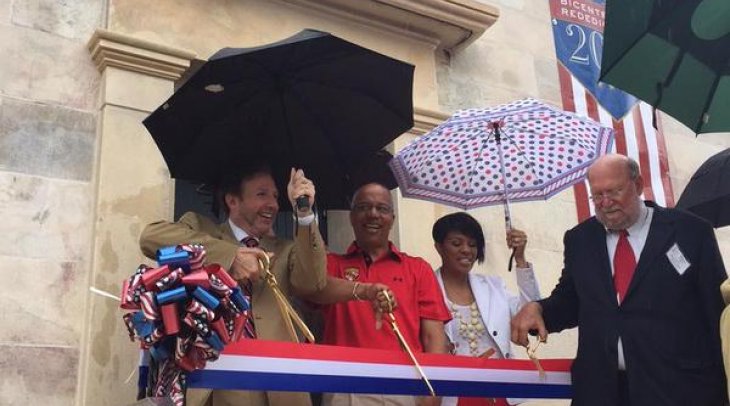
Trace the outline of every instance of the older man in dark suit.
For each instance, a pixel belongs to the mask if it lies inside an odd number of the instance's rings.
[[[712,228],[708,223],[686,212],[662,208],[640,199],[643,183],[636,162],[622,155],[608,155],[597,159],[587,174],[597,216],[583,222],[565,234],[564,268],[560,279],[549,298],[526,305],[512,320],[512,341],[526,346],[528,331],[536,329],[543,341],[549,333],[579,326],[578,352],[572,368],[573,405],[633,405],[724,405],[727,401],[718,326],[723,303],[719,287],[727,277]]]

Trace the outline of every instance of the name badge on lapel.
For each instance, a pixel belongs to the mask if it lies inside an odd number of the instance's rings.
[[[665,253],[668,259],[674,268],[677,273],[681,275],[690,267],[690,263],[685,257],[681,251],[677,243],[676,243]]]

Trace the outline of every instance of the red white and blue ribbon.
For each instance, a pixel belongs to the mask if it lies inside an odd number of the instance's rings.
[[[184,405],[185,381],[185,372],[203,367],[208,360],[215,360],[225,344],[239,340],[243,334],[245,321],[249,316],[248,310],[251,299],[244,296],[235,280],[219,264],[210,264],[203,266],[206,256],[205,248],[200,244],[164,247],[157,251],[158,268],[154,268],[143,264],[127,279],[123,281],[120,308],[130,311],[123,316],[130,339],[139,341],[143,351],[139,367],[138,398],[143,398],[148,395],[170,397],[176,406]],[[155,359],[157,373],[150,377],[149,358]],[[150,391],[147,386],[148,379],[153,384]]]
[[[257,340],[245,340],[227,345],[217,361],[207,363],[204,369],[188,373],[187,388],[241,390],[260,390],[421,395],[428,395],[428,390],[414,369],[410,360],[405,352]],[[434,354],[416,354],[438,396],[463,396],[509,398],[571,398],[570,359],[542,359],[545,376],[541,377],[531,360],[488,359]]]

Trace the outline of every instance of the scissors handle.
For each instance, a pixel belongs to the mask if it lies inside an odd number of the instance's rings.
[[[529,342],[528,340],[528,345],[525,346],[526,352],[529,358],[534,364],[539,374],[540,379],[546,379],[546,374],[541,364],[539,359],[536,354],[537,354],[537,350],[542,342],[543,341],[538,338],[537,342],[534,346],[530,346]]]

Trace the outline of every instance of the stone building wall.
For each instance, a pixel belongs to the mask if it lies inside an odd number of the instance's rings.
[[[99,76],[88,56],[85,42],[103,21],[104,3],[96,0],[84,0],[63,2],[45,1],[0,0],[0,212],[5,220],[0,228],[5,242],[0,249],[0,326],[0,367],[4,370],[0,383],[0,405],[71,405],[76,401],[81,339],[84,329],[92,235],[95,173],[98,142],[95,106]]]

